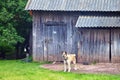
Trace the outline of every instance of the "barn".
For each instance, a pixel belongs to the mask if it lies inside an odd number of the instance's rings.
[[[120,62],[120,4],[120,0],[28,0],[28,2],[25,8],[25,10],[27,10],[31,12],[33,18],[32,39],[32,48],[33,60],[36,61],[61,61],[62,59],[61,55],[61,51],[66,51],[69,53],[75,53],[77,56],[77,62],[113,62],[115,63]]]

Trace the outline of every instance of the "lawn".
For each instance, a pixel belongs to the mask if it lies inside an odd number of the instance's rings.
[[[72,73],[68,73],[66,72],[67,73],[60,71],[61,72],[56,71],[53,71],[45,69],[38,67],[42,64],[34,62],[28,63],[23,62],[19,60],[0,60],[0,80],[120,80],[120,75],[100,74],[80,74],[74,73],[70,72]]]

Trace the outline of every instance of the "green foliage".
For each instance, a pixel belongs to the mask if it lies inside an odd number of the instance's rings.
[[[17,43],[18,42],[23,42],[24,40],[25,39],[17,35],[17,33],[15,29],[16,28],[14,28],[11,26],[10,26],[6,28],[2,27],[0,27],[0,51],[5,54],[7,55],[8,54],[13,54],[15,51],[15,46]]]
[[[120,75],[114,75],[110,74],[112,75],[104,74],[86,74],[80,73],[82,74],[76,73],[75,73],[69,72],[71,73],[60,71],[53,71],[41,68],[40,66],[41,64],[33,62],[29,63],[27,63],[19,61],[10,61],[6,60],[8,61],[4,60],[6,61],[0,61],[0,80],[120,80]]]
[[[21,42],[25,41],[23,40],[25,39],[17,35],[17,33],[15,29],[16,28],[14,28],[11,26],[10,26],[6,28],[2,27],[0,29],[0,34],[1,32],[0,39],[0,46],[2,47],[3,45],[3,47],[8,45],[12,46],[16,44],[17,44],[18,41]]]
[[[29,35],[29,31],[27,30],[30,30],[30,26],[29,28],[27,27],[31,25],[32,24],[28,25],[25,25],[31,22],[31,19],[28,13],[26,13],[28,12],[24,10],[27,0],[3,0],[5,1],[0,1],[0,53],[9,53],[14,54],[15,50],[15,47],[17,43],[23,43],[25,39],[24,38]]]

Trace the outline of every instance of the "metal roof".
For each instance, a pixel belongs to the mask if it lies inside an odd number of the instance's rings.
[[[76,27],[120,27],[120,17],[105,17],[91,16],[79,16],[78,21],[77,19]]]
[[[28,0],[28,2],[26,6],[25,10],[37,10],[52,11],[120,11],[120,0]]]

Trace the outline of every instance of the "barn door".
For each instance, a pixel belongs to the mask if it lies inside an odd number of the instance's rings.
[[[44,55],[44,60],[53,61],[61,61],[62,59],[60,52],[65,49],[66,36],[67,34],[66,30],[67,30],[65,25],[61,25],[63,24],[59,25],[47,24],[48,25],[44,25],[44,31],[43,29],[44,33],[43,31],[44,35],[44,46],[43,44],[44,48],[44,51],[43,49]]]
[[[78,62],[109,62],[110,54],[109,55],[110,51],[110,43],[109,45],[110,41],[110,37],[109,30],[103,29],[79,29],[79,34],[78,49]]]
[[[111,32],[111,61],[114,62],[120,62],[120,29],[112,29]]]

